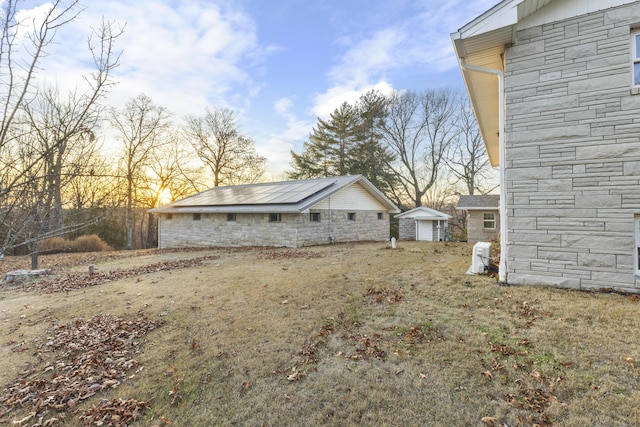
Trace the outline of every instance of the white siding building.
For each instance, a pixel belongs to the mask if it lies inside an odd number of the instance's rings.
[[[407,211],[395,216],[398,221],[399,227],[399,240],[442,241],[447,237],[448,227],[448,220],[452,218],[450,215],[425,207],[418,207],[411,210]]]

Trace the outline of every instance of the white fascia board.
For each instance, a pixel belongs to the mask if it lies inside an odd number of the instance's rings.
[[[475,36],[508,26],[517,24],[518,20],[518,5],[524,0],[504,0],[475,19],[461,27],[458,32],[452,34],[452,40],[458,38],[463,39]]]

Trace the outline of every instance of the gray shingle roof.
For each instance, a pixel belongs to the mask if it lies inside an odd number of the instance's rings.
[[[456,209],[472,210],[477,209],[499,209],[500,195],[461,195],[457,204]]]

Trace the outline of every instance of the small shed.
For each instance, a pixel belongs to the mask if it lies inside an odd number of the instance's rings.
[[[466,211],[467,241],[472,242],[487,241],[498,240],[500,219],[499,216],[499,195],[461,195],[458,202],[456,209]]]
[[[450,215],[425,207],[418,207],[394,216],[399,222],[399,240],[440,241],[445,240],[448,228],[448,220],[452,218]]]

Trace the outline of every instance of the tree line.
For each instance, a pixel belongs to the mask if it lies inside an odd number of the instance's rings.
[[[169,111],[143,94],[133,97],[120,109],[109,107],[106,103],[108,92],[116,83],[112,74],[121,64],[122,52],[117,49],[117,42],[125,28],[115,22],[103,21],[100,27],[91,31],[87,39],[87,58],[94,67],[72,90],[63,91],[54,83],[40,83],[36,77],[58,30],[77,18],[82,11],[78,1],[52,3],[44,17],[18,23],[18,0],[7,0],[1,4],[0,49],[0,254],[18,252],[35,254],[33,264],[37,264],[38,243],[47,238],[97,232],[108,243],[117,248],[136,248],[152,246],[155,234],[153,216],[145,214],[147,209],[157,206],[162,199],[174,200],[212,186],[254,182],[263,178],[266,159],[256,152],[253,141],[239,130],[236,115],[227,108],[207,108],[201,116],[188,116],[178,122]],[[116,143],[115,152],[107,156],[102,151],[102,140],[105,133],[111,133]]]
[[[374,90],[364,94],[354,103],[345,102],[331,113],[329,119],[319,119],[300,153],[292,152],[290,178],[298,179],[358,174],[365,176],[399,206],[405,209],[426,205],[440,211],[452,194],[485,194],[495,189],[491,169],[481,137],[467,98],[460,92],[450,88],[420,91],[398,91],[386,96]]]

